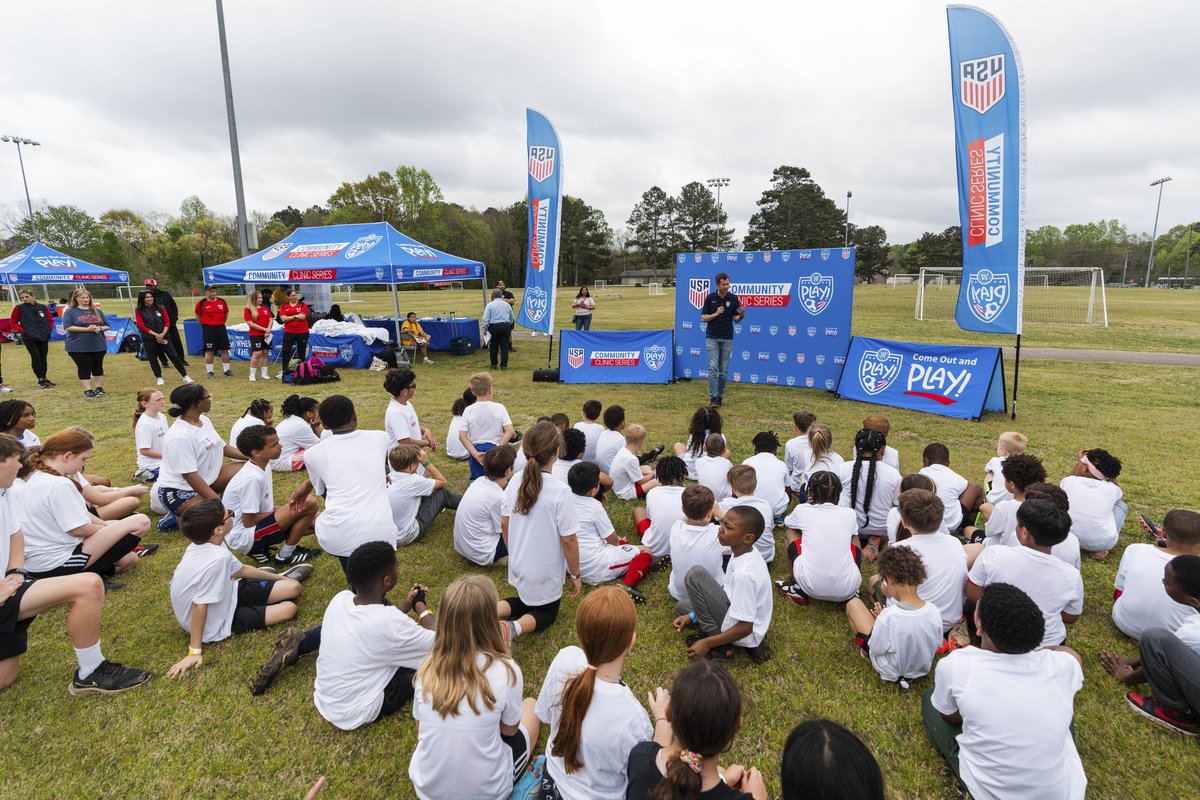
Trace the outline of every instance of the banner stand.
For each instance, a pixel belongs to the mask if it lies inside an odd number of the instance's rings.
[[[1017,398],[1019,379],[1019,369],[1021,349],[1021,333],[1016,333],[1016,349],[1014,369],[1014,388],[1012,404],[1011,419],[1015,421],[1017,413]]]

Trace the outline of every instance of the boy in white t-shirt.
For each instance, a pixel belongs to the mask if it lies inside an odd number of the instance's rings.
[[[436,450],[436,442],[429,428],[421,425],[412,402],[417,389],[416,376],[412,370],[406,367],[389,369],[385,376],[383,387],[392,398],[385,411],[384,428],[389,435],[392,445],[405,444],[434,451]]]
[[[566,484],[569,470],[576,464],[586,461],[595,463],[594,459],[586,459],[585,453],[588,442],[585,433],[577,428],[568,428],[561,431],[563,439],[563,455],[555,462],[552,474]],[[600,472],[600,489],[595,499],[603,503],[606,489],[611,489],[613,485],[613,480],[607,473]]]
[[[226,545],[224,540],[231,528],[233,513],[226,511],[219,499],[209,498],[197,502],[187,508],[179,518],[180,533],[191,542],[175,571],[170,584],[170,596],[177,622],[191,635],[187,655],[170,669],[168,677],[177,677],[203,663],[203,644],[225,640],[232,634],[262,629],[293,619],[298,611],[294,601],[301,593],[300,580],[312,574],[312,564],[294,566],[287,576],[241,564]],[[301,651],[309,652],[319,645],[319,633]]]
[[[504,491],[513,474],[514,452],[510,444],[484,452],[483,464],[486,479],[471,482],[461,499],[455,513],[454,530],[454,550],[465,558],[479,566],[486,566],[506,557],[508,553],[501,531],[501,507]]]
[[[932,492],[920,489],[911,489],[901,493],[899,500],[899,509],[902,525],[912,533],[909,537],[895,543],[895,547],[910,548],[921,556],[925,576],[917,588],[918,595],[939,610],[942,633],[948,637],[950,630],[962,619],[965,587],[967,582],[968,566],[963,546],[957,538],[940,531],[940,525],[944,517],[941,499]],[[872,595],[878,599],[876,592],[881,579],[878,575],[871,578]]]
[[[1007,497],[995,503],[985,502],[980,505],[979,512],[985,520],[983,530],[969,524],[963,531],[963,537],[968,543],[990,546],[1001,544],[1015,547],[1015,513],[1024,498],[1025,489],[1031,484],[1045,482],[1046,472],[1041,460],[1033,455],[1015,454],[1005,458],[993,480],[1001,485]],[[972,563],[977,552],[973,550],[970,555]]]
[[[714,504],[712,492],[702,485],[693,485],[685,488],[681,496],[681,502],[684,518],[676,522],[670,532],[671,569],[668,581],[669,594],[677,601],[676,606],[677,613],[682,614],[691,610],[685,579],[691,569],[696,566],[708,573],[719,585],[724,581],[723,566],[724,546],[719,543],[718,526],[712,523]]]
[[[950,456],[948,448],[942,443],[935,442],[928,445],[923,452],[923,466],[919,473],[929,477],[935,482],[937,495],[943,501],[945,528],[952,533],[957,533],[965,521],[971,519],[974,513],[979,507],[983,494],[982,488],[979,484],[969,481],[950,468]]]
[[[1174,630],[1198,614],[1191,605],[1178,603],[1168,595],[1164,586],[1164,572],[1167,565],[1178,555],[1200,556],[1200,514],[1192,511],[1175,509],[1165,514],[1161,528],[1164,536],[1163,547],[1141,543],[1131,544],[1124,551],[1115,581],[1114,602],[1112,617],[1117,627],[1128,636],[1139,640],[1143,632],[1151,628]]]
[[[655,476],[660,485],[647,492],[645,507],[635,507],[632,512],[635,526],[643,544],[651,549],[656,560],[670,554],[670,533],[675,523],[684,518],[682,507],[682,495],[687,474],[687,464],[678,456],[664,456],[655,463]]]
[[[470,390],[477,401],[464,410],[462,418],[462,429],[459,434],[460,440],[470,455],[469,462],[471,481],[484,475],[481,459],[482,454],[491,448],[509,443],[514,438],[514,427],[505,406],[493,401],[493,378],[488,372],[481,372],[471,376],[469,380]]]
[[[1087,781],[1071,730],[1074,713],[1073,698],[1083,686],[1082,661],[1077,653],[1066,647],[1038,647],[1044,641],[1044,620],[1036,602],[1020,589],[1008,583],[992,583],[983,591],[975,615],[982,646],[954,650],[938,663],[935,673],[935,685],[922,696],[921,712],[929,739],[952,771],[974,798],[1060,798],[1064,800],[1084,800]]]
[[[1093,559],[1102,560],[1117,543],[1128,509],[1123,500],[1123,491],[1115,482],[1121,471],[1121,461],[1102,449],[1082,450],[1072,472],[1059,483],[1069,498],[1073,533],[1078,537],[1082,549],[1092,553]]]
[[[581,579],[586,585],[596,585],[620,578],[624,589],[637,604],[646,602],[646,596],[635,587],[650,570],[653,556],[649,547],[631,544],[618,537],[602,503],[595,502],[599,486],[599,468],[590,462],[583,462],[573,466],[569,472],[567,482],[573,494],[579,529],[577,536]]]
[[[397,545],[412,544],[423,539],[439,513],[446,509],[457,509],[461,499],[460,495],[446,488],[446,479],[438,469],[432,464],[424,451],[412,445],[397,444],[389,452],[389,464],[393,472],[387,491],[393,519],[398,532]],[[418,468],[424,468],[426,475],[417,474]]]
[[[776,520],[782,521],[789,503],[789,497],[787,492],[788,470],[784,462],[776,456],[779,446],[778,437],[772,431],[762,431],[753,436],[752,443],[755,449],[755,454],[741,462],[755,469],[757,482],[756,495],[768,502],[774,517],[767,521],[767,531],[771,530]]]
[[[1010,456],[1024,454],[1028,445],[1028,437],[1020,432],[1008,431],[1000,434],[997,441],[996,456],[989,460],[985,466],[984,475],[984,487],[986,491],[986,502],[994,504],[1006,499],[1011,499],[1011,493],[1005,489],[1003,476],[1001,471],[1003,462]]]
[[[626,500],[643,499],[647,491],[658,485],[651,468],[641,463],[638,454],[645,444],[648,435],[646,429],[637,423],[627,427],[624,432],[625,445],[614,454],[609,473],[613,482],[613,490],[618,498]]]
[[[328,604],[320,629],[323,646],[317,657],[313,702],[321,716],[340,730],[353,730],[397,712],[412,700],[415,670],[434,646],[436,620],[426,603],[425,587],[416,584],[398,606],[387,602],[385,597],[399,582],[395,550],[382,542],[370,542],[358,547],[349,557],[348,574],[355,591],[342,590]],[[416,622],[407,615],[411,611],[417,615]]]
[[[718,503],[731,494],[727,476],[733,462],[723,454],[727,451],[724,437],[720,433],[709,434],[705,442],[705,453],[696,459],[695,467],[698,483],[705,486],[711,490]]]
[[[688,657],[693,660],[709,656],[728,661],[733,658],[736,648],[745,649],[753,662],[759,665],[770,659],[771,651],[765,640],[773,612],[770,574],[765,563],[754,550],[754,543],[764,532],[761,515],[749,507],[736,507],[727,512],[721,522],[718,534],[719,543],[732,551],[723,585],[699,564],[688,571],[685,581],[689,599],[687,605],[673,623],[676,630],[681,631],[695,623],[701,634],[687,637]]]
[[[586,439],[586,444],[583,459],[595,463],[597,462],[596,450],[599,437],[605,429],[604,425],[598,422],[602,411],[602,404],[597,400],[592,399],[585,402],[582,408],[583,419],[575,424],[574,428],[584,432]]]
[[[1066,637],[1065,623],[1075,622],[1083,611],[1084,591],[1080,572],[1054,556],[1051,548],[1065,539],[1070,530],[1070,518],[1068,513],[1047,500],[1026,500],[1017,511],[1017,537],[1022,547],[987,547],[970,568],[966,590],[968,629],[973,621],[970,606],[979,599],[988,584],[999,582],[1011,583],[1032,597],[1045,616],[1043,646],[1063,644]]]
[[[758,484],[757,472],[755,468],[746,464],[732,466],[727,477],[731,490],[731,497],[721,500],[714,509],[714,515],[719,520],[728,509],[738,506],[746,506],[754,508],[764,517],[764,534],[755,542],[755,549],[769,565],[775,557],[775,543],[773,531],[774,521],[774,512],[770,504],[762,497],[757,494]]]
[[[611,475],[611,469],[612,461],[617,452],[625,446],[625,438],[623,432],[625,425],[625,409],[619,405],[612,405],[604,410],[603,417],[604,428],[597,438],[595,449],[595,461],[603,473]]]
[[[917,589],[926,579],[926,571],[920,555],[911,548],[895,547],[883,551],[876,563],[877,572],[881,579],[880,587],[889,604],[885,607],[876,602],[871,609],[857,597],[851,598],[846,607],[847,617],[857,645],[883,680],[908,688],[910,681],[927,675],[943,638],[941,616],[936,606],[920,597]]]
[[[806,481],[806,474],[811,456],[811,447],[808,437],[808,429],[817,419],[816,415],[806,410],[797,410],[792,417],[792,428],[796,436],[788,440],[785,446],[784,464],[787,471],[787,486],[789,493],[798,493]]]

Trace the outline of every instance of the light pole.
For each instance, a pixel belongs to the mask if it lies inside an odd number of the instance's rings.
[[[1173,178],[1169,177],[1163,177],[1151,183],[1150,186],[1158,186],[1160,191],[1158,197],[1155,220],[1147,269],[1145,288],[1149,288],[1154,259],[1155,242],[1160,209],[1161,209],[1162,186]]]
[[[845,226],[845,232],[844,247],[849,247],[849,215],[850,201],[852,196],[852,192],[848,190],[846,194]]]
[[[720,243],[721,223],[721,206],[720,195],[722,187],[726,186],[730,184],[730,178],[713,178],[705,181],[708,186],[716,188],[717,211],[716,218],[716,228],[714,236],[715,245],[714,249],[719,251],[721,247]]]
[[[0,141],[7,142],[11,142],[16,145],[19,159],[21,173],[27,201],[27,205],[33,240],[37,240],[36,226],[26,177],[23,164],[23,157],[21,151],[21,145],[34,146],[40,146],[40,143],[29,139],[16,136],[11,134],[0,136]]]
[[[242,257],[249,255],[247,232],[247,221],[238,142],[224,20],[222,0],[215,0],[218,26],[219,40],[232,157],[236,204],[238,216],[238,232]],[[252,290],[252,286],[247,286],[247,292]]]

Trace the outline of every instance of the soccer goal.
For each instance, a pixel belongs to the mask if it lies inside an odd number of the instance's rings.
[[[890,287],[894,289],[901,285],[907,285],[916,284],[920,277],[919,273],[912,273],[910,274],[900,274],[889,276],[887,282]]]
[[[334,284],[330,286],[331,292],[331,302],[339,302],[350,303],[354,302],[352,298],[353,284]]]
[[[661,283],[655,282],[648,283],[648,292],[650,296],[662,296],[664,293]]]
[[[464,286],[463,282],[457,282],[450,282],[449,290],[454,291],[460,291],[464,290]]]
[[[592,286],[591,294],[596,295],[600,295],[607,294],[609,286],[609,283],[607,279],[595,279]]]
[[[1068,324],[1109,326],[1103,272],[1101,268],[1078,267],[1048,268],[1038,267],[1025,269],[1023,293],[1024,322],[1032,324]],[[922,268],[918,278],[915,316],[917,320],[953,320],[962,277],[962,267]]]

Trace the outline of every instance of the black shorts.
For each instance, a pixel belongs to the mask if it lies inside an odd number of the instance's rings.
[[[266,342],[265,337],[259,336],[250,336],[249,338],[250,348],[251,352],[267,351],[269,347]]]
[[[26,580],[7,601],[0,605],[0,661],[19,656],[27,651],[27,629],[36,617],[23,620],[18,619],[19,615],[21,600],[28,588],[33,585],[33,580]]]
[[[538,630],[542,630],[553,624],[558,615],[561,603],[561,597],[553,602],[538,606],[526,604],[517,597],[512,597],[505,600],[510,607],[510,618],[514,620],[526,614],[533,617]]]
[[[237,603],[231,629],[233,635],[255,630],[262,630],[266,628],[265,614],[272,585],[270,581],[247,579],[242,579],[238,581],[237,594]]]
[[[509,748],[512,754],[513,764],[513,779],[514,785],[521,777],[529,763],[530,753],[530,745],[527,734],[524,728],[519,726],[517,731],[510,736],[501,735],[501,739]]]
[[[227,329],[224,325],[205,325],[201,324],[202,334],[203,348],[205,352],[213,351],[228,351],[230,348]]]
[[[377,720],[396,713],[413,699],[415,692],[413,684],[414,669],[399,666],[383,690],[384,700]]]

